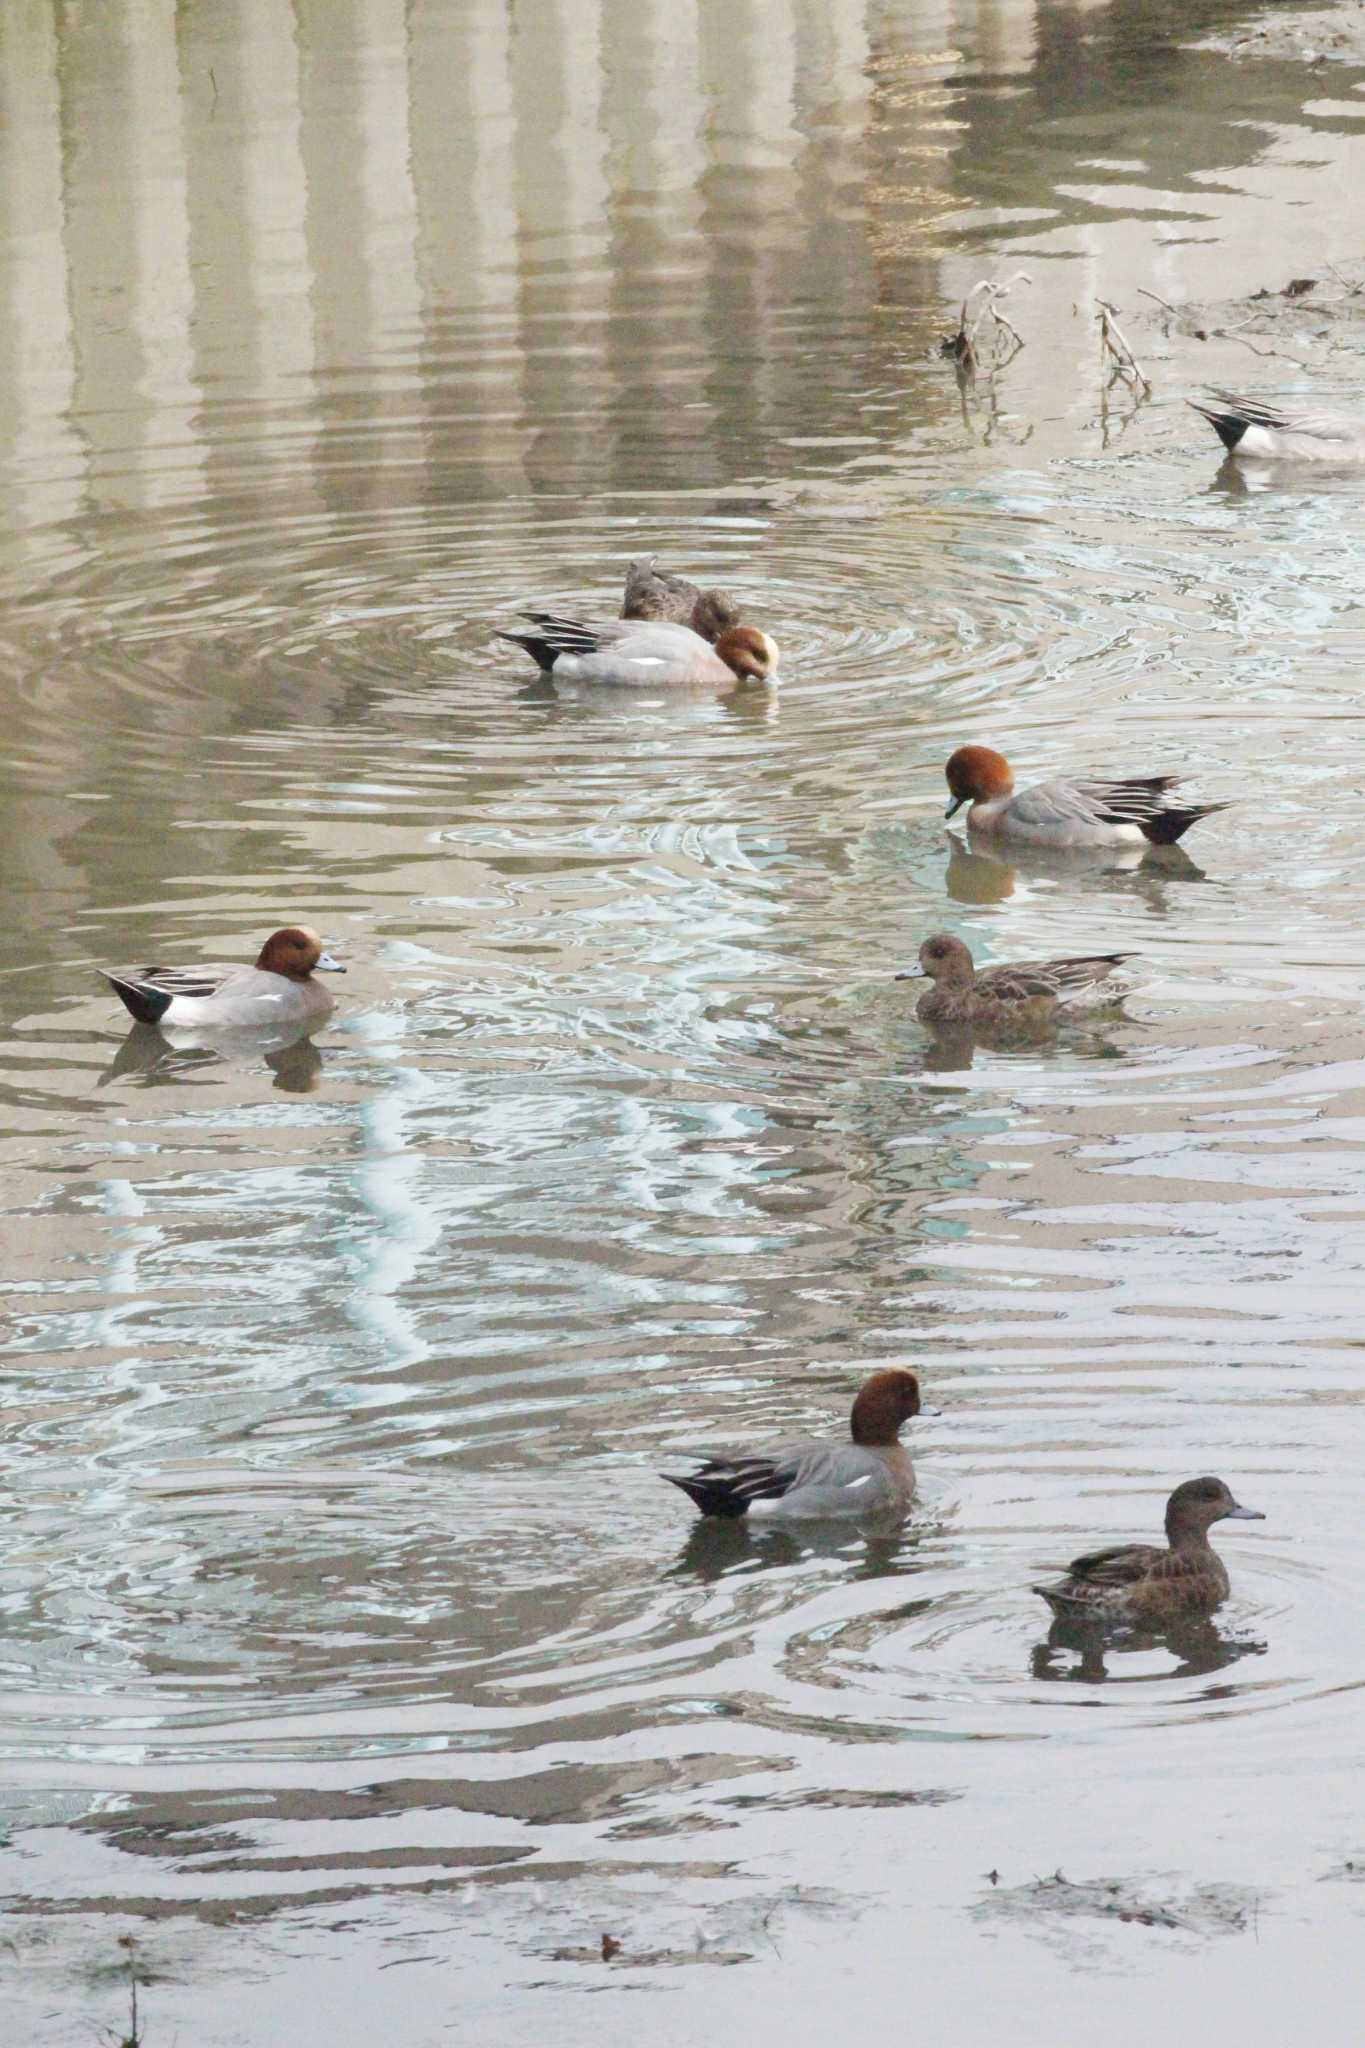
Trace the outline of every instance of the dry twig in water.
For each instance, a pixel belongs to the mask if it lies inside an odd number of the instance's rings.
[[[1141,388],[1145,395],[1151,396],[1152,386],[1117,323],[1115,309],[1108,301],[1096,300],[1100,310],[1097,316],[1101,331],[1101,353],[1102,367],[1107,358],[1112,358],[1114,367],[1112,373]]]
[[[962,302],[959,329],[944,345],[944,353],[951,355],[961,371],[973,378],[980,367],[975,338],[984,319],[989,318],[992,323],[994,350],[992,369],[1001,368],[1026,345],[1015,327],[999,310],[999,304],[1017,282],[1032,283],[1030,275],[1020,269],[1000,284],[982,279],[970,289]],[[969,319],[969,308],[979,295],[982,302]],[[1009,337],[1008,343],[1001,343],[1001,331]]]

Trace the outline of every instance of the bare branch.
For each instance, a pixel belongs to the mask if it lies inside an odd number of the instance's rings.
[[[1100,310],[1097,316],[1100,325],[1102,360],[1108,356],[1113,356],[1116,374],[1141,386],[1146,395],[1151,395],[1151,384],[1117,323],[1114,307],[1108,301],[1096,299]]]

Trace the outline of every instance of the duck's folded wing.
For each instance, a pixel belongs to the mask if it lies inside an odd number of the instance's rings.
[[[144,969],[120,971],[118,978],[130,985],[163,993],[173,999],[177,997],[203,998],[214,995],[233,971],[226,967],[177,968],[151,966]]]
[[[1090,1585],[1114,1587],[1129,1585],[1148,1576],[1169,1553],[1151,1545],[1132,1544],[1112,1547],[1084,1554],[1072,1560],[1068,1568],[1069,1577]]]
[[[977,989],[995,999],[1006,1001],[1023,1001],[1042,995],[1058,995],[1092,986],[1104,980],[1131,955],[1114,954],[1106,956],[1074,956],[1043,962],[1016,963],[982,970],[976,977]]]
[[[118,995],[129,1013],[140,1022],[155,1025],[163,1018],[177,998],[209,998],[217,993],[230,970],[210,968],[182,969],[153,966],[135,970],[101,970],[102,975]]]
[[[704,639],[687,625],[662,621],[619,621],[610,635],[595,627],[603,643],[595,653],[577,655],[578,666],[566,671],[589,682],[639,684],[706,684],[734,680],[733,673]]]
[[[756,1500],[778,1500],[793,1486],[800,1464],[800,1455],[792,1456],[780,1445],[766,1452],[680,1450],[678,1454],[699,1459],[699,1469],[690,1476],[662,1475],[685,1492],[703,1513],[732,1518],[742,1516]]]
[[[797,1468],[793,1463],[764,1453],[709,1463],[702,1468],[700,1477],[720,1480],[732,1496],[748,1503],[761,1498],[776,1499],[788,1492],[795,1481]]]
[[[1133,823],[1140,826],[1160,814],[1165,807],[1165,799],[1180,781],[1178,775],[1166,775],[1112,780],[1082,780],[1069,785],[1087,816],[1111,824]]]
[[[1112,781],[1086,780],[1060,780],[1043,783],[1020,792],[1010,799],[1008,813],[1011,825],[1045,842],[1066,844],[1103,825],[1131,823],[1139,825],[1161,810],[1163,794],[1178,780],[1173,775]]]
[[[620,639],[622,635],[638,630],[638,622],[623,619],[597,622],[586,622],[570,616],[538,611],[529,611],[523,615],[536,627],[535,639],[556,653],[589,654]]]
[[[987,969],[977,973],[975,986],[978,993],[994,1001],[1023,1003],[1039,997],[1056,996],[1059,987],[1052,977],[1050,965],[1046,963],[1019,963],[1013,965]]]

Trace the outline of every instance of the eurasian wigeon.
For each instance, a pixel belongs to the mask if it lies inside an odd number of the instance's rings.
[[[621,620],[590,624],[548,613],[526,613],[535,630],[497,635],[529,652],[542,670],[559,680],[632,688],[733,686],[744,680],[776,684],[779,652],[774,640],[754,627],[738,626],[723,632],[714,647],[689,627],[678,624]]]
[[[971,951],[958,937],[942,932],[925,940],[918,953],[919,966],[898,975],[896,979],[930,978],[936,985],[919,998],[915,1015],[929,1025],[974,1025],[990,1030],[1033,1027],[1050,1022],[1069,995],[1104,984],[1131,955],[1075,956],[1040,962],[1018,962],[976,970]]]
[[[729,595],[715,589],[703,591],[684,577],[657,571],[655,555],[631,561],[626,574],[622,613],[622,619],[676,623],[688,626],[709,643],[715,643],[721,635],[741,623],[740,607]]]
[[[1174,775],[1114,780],[1053,780],[1016,794],[1012,767],[999,752],[979,744],[957,748],[944,768],[951,796],[945,815],[951,819],[964,804],[972,805],[967,820],[970,831],[1053,849],[1092,848],[1174,844],[1198,820],[1228,806],[1221,804],[1186,807],[1169,807],[1163,800],[1180,779]]]
[[[249,1030],[293,1023],[320,1022],[335,1008],[332,995],[312,978],[315,972],[345,972],[344,967],[327,953],[318,934],[308,927],[291,926],[275,931],[263,946],[253,966],[181,968],[150,967],[140,970],[101,971],[133,1017],[143,1023],[217,1031]]]
[[[764,1450],[700,1451],[691,1454],[705,1461],[693,1477],[662,1476],[688,1494],[702,1515],[728,1519],[866,1517],[881,1519],[907,1512],[915,1487],[911,1458],[899,1441],[900,1426],[920,1411],[919,1382],[913,1370],[889,1367],[871,1375],[860,1390],[851,1411],[851,1442],[839,1444],[813,1439],[780,1442]]]
[[[1365,463],[1365,424],[1351,417],[1326,411],[1285,409],[1215,389],[1215,405],[1191,398],[1186,402],[1210,423],[1230,455],[1255,460],[1315,461],[1348,465]]]
[[[1239,1505],[1222,1479],[1207,1476],[1182,1483],[1169,1497],[1165,1518],[1167,1548],[1142,1544],[1114,1546],[1074,1558],[1065,1578],[1052,1585],[1034,1587],[1061,1620],[1155,1620],[1161,1616],[1214,1609],[1230,1592],[1226,1568],[1208,1541],[1208,1528],[1218,1519],[1264,1519],[1262,1512]]]

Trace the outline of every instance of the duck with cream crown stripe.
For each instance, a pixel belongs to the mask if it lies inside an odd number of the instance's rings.
[[[870,1375],[854,1401],[850,1421],[851,1441],[841,1444],[811,1438],[780,1442],[763,1449],[703,1450],[686,1453],[704,1462],[691,1477],[660,1475],[689,1495],[702,1515],[726,1519],[881,1518],[904,1515],[910,1506],[915,1484],[912,1463],[898,1436],[903,1423],[920,1412],[918,1376],[906,1368],[888,1368]]]
[[[544,671],[557,680],[629,688],[688,687],[731,687],[747,681],[777,685],[779,650],[770,636],[750,626],[734,627],[721,634],[714,647],[686,625],[618,620],[590,624],[548,613],[530,612],[531,631],[499,633],[497,637],[524,648]]]
[[[1012,768],[1005,757],[992,748],[974,744],[957,748],[944,768],[951,796],[945,815],[950,819],[965,805],[971,806],[966,819],[970,832],[1057,850],[1175,844],[1196,821],[1228,807],[1222,804],[1183,807],[1168,805],[1164,799],[1180,780],[1176,775],[1098,780],[1057,779],[1016,794]]]
[[[292,926],[277,930],[264,944],[253,966],[184,968],[150,967],[140,970],[100,970],[133,1017],[143,1023],[217,1031],[248,1030],[323,1021],[335,1008],[331,994],[313,979],[314,972],[346,972],[343,966],[325,951],[319,935],[308,927]]]

